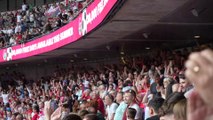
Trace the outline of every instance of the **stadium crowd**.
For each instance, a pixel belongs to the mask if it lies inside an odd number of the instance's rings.
[[[210,50],[194,53],[187,59],[191,51],[184,50],[180,51],[162,51],[153,53],[148,56],[142,56],[122,59],[122,64],[104,65],[97,67],[84,67],[72,66],[68,68],[63,68],[57,67],[52,76],[45,76],[38,80],[32,81],[26,79],[24,74],[19,72],[5,73],[0,75],[0,119],[3,120],[188,120],[192,120],[211,119],[213,114],[212,105],[213,98],[211,94],[213,87],[211,80],[213,79],[213,52]],[[4,12],[0,13],[0,47],[2,48],[24,43],[41,35],[47,34],[53,30],[55,30],[71,21],[89,2],[84,0],[72,0],[67,3],[61,2],[35,7],[30,6],[24,3],[21,10]]]
[[[42,35],[47,34],[53,30],[55,30],[68,23],[73,20],[88,3],[90,3],[90,0],[69,0],[68,3],[62,2],[60,2],[39,6],[34,7],[25,3],[23,3],[22,8],[19,10],[3,12],[0,13],[0,48],[12,46],[19,44],[22,44],[28,41],[35,39],[36,37],[40,37]]]
[[[209,56],[205,63],[209,62],[205,67],[212,67],[209,69],[205,69],[206,73],[201,73],[198,68],[190,66],[195,66],[195,63],[189,61],[197,60],[192,54],[185,67],[184,64],[190,52],[184,51],[175,52],[163,51],[147,56],[124,59],[123,64],[105,65],[101,65],[98,67],[82,67],[72,66],[68,68],[63,68],[57,67],[52,76],[45,76],[38,80],[32,81],[26,80],[25,76],[19,72],[7,73],[1,74],[1,85],[0,90],[1,94],[0,105],[0,119],[11,120],[94,120],[175,120],[185,120],[189,118],[188,120],[200,120],[200,117],[194,117],[201,115],[202,119],[204,119],[203,113],[212,113],[210,109],[202,109],[201,105],[205,103],[212,104],[210,95],[203,94],[207,92],[210,93],[212,88],[209,80],[212,79],[212,68],[213,64],[212,59],[213,53],[212,51],[208,51]],[[198,113],[193,109],[197,105],[203,112]],[[205,85],[195,81],[195,80],[206,79]],[[193,77],[187,72],[198,72]],[[207,74],[205,78],[201,76]],[[195,88],[198,92],[193,92]],[[199,102],[198,100],[203,101],[205,102]],[[199,64],[200,68],[203,66]],[[188,101],[190,104],[186,105]]]

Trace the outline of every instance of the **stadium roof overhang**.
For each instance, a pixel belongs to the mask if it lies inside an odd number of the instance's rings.
[[[43,62],[51,61],[53,63],[59,62],[80,61],[110,58],[113,57],[119,57],[121,52],[125,52],[125,54],[135,54],[143,52],[147,52],[147,48],[154,49],[159,48],[168,49],[172,49],[189,46],[205,43],[212,42],[213,36],[213,6],[212,8],[213,1],[209,0],[139,0],[127,0],[121,8],[116,8],[117,12],[110,15],[104,24],[84,37],[80,40],[55,50],[50,52],[23,59],[2,63],[0,65],[4,65],[25,64],[39,64]]]

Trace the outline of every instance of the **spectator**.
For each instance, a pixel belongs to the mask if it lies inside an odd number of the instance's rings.
[[[27,6],[24,2],[22,5],[22,11],[25,12],[26,12],[27,8]]]
[[[160,75],[157,73],[155,73],[153,79],[154,77],[154,82],[151,84],[150,89],[150,93],[154,95],[155,96],[161,96],[160,92],[162,88],[162,86],[160,86]]]
[[[18,113],[17,117],[16,115],[16,120],[24,120],[24,118],[22,114]]]
[[[61,120],[82,120],[81,117],[75,114],[70,114],[68,115]]]
[[[34,105],[33,106],[32,119],[33,120],[38,120],[40,118],[39,111],[40,113],[39,106],[36,104]]]
[[[98,120],[105,120],[104,116],[100,113],[102,112],[98,112],[96,107],[92,105],[93,106],[88,107],[88,109],[89,113],[95,114],[97,116]],[[85,116],[84,119],[87,118],[88,115],[91,115],[89,114],[87,115]]]
[[[135,118],[137,111],[133,108],[128,108],[126,115],[127,113],[126,117],[127,115],[127,120],[135,120]]]
[[[103,114],[101,115],[105,116],[105,110],[103,100],[99,97],[99,93],[97,91],[93,91],[90,96],[91,96],[91,100],[95,100],[97,102],[98,106],[97,110],[98,110]]]
[[[116,103],[119,104],[122,102],[123,102],[123,92],[118,92],[116,96]]]
[[[83,120],[101,120],[96,116],[98,115],[92,114],[87,114],[84,118]]]
[[[102,99],[106,96],[107,92],[105,85],[101,84],[99,87],[100,94],[100,98],[102,98]]]
[[[85,110],[80,110],[78,114],[79,114],[79,115],[82,119],[88,114],[90,113],[88,111],[84,109]]]
[[[173,110],[174,114],[174,116],[175,120],[187,120],[187,112],[186,114],[187,107],[186,109],[187,105],[187,100],[185,99],[178,101],[174,106]]]
[[[165,101],[159,111],[160,115],[161,115],[160,120],[172,120],[174,119],[174,115],[173,108],[175,104],[179,101],[186,98],[184,96],[182,93],[175,92],[177,93],[172,93]]]
[[[106,120],[114,120],[114,115],[116,110],[118,106],[117,104],[112,101],[114,101],[114,97],[111,95],[109,94],[105,96],[105,104],[107,105],[106,112],[107,116]]]
[[[16,27],[15,28],[15,33],[20,33],[22,31],[21,24],[22,23],[18,23]]]
[[[153,99],[149,101],[148,105],[150,114],[150,117],[145,120],[160,120],[159,114],[159,110],[162,105],[164,101],[164,99],[159,97],[154,97]]]
[[[132,108],[136,109],[137,113],[136,112],[135,120],[140,120],[142,116],[142,115],[139,105],[135,103],[136,94],[135,91],[131,90],[130,90],[126,92],[125,92],[124,96],[124,100],[127,105],[128,103],[128,106],[126,110],[127,111],[128,108]],[[125,112],[122,118],[124,119],[122,120],[126,120],[126,118],[127,120],[127,118],[126,113],[127,112]]]
[[[51,21],[47,21],[47,22],[44,26],[42,32],[43,33],[45,33],[51,31],[52,29],[50,22]]]
[[[193,87],[188,80],[187,81],[184,74],[180,74],[179,76],[180,86],[179,84],[180,90],[180,92],[186,92],[193,88]]]
[[[5,89],[2,93],[1,97],[2,97],[4,105],[8,104],[9,103],[9,99],[10,93],[8,93]]]
[[[21,23],[22,16],[20,12],[17,12],[16,19],[17,19],[17,23]]]

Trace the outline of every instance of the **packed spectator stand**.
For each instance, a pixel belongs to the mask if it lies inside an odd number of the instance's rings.
[[[18,10],[14,11],[1,12],[0,15],[0,28],[1,32],[0,37],[0,48],[8,47],[13,46],[19,44],[23,44],[31,40],[33,40],[44,35],[49,33],[65,25],[71,21],[80,13],[82,9],[92,2],[92,0],[78,0],[74,1],[72,0],[67,3],[63,2],[65,1],[45,5],[41,6],[36,6],[34,7],[25,3],[23,3],[22,8]]]
[[[32,81],[26,79],[24,74],[17,72],[7,73],[1,74],[1,114],[1,119],[11,120],[21,118],[27,120],[57,120],[64,119],[68,116],[73,116],[77,115],[86,120],[86,117],[93,118],[89,115],[96,115],[94,116],[98,120],[127,120],[128,118],[142,120],[150,120],[150,117],[156,117],[158,120],[160,116],[170,119],[173,114],[176,119],[177,120],[181,119],[186,120],[186,109],[186,99],[184,95],[194,87],[186,79],[184,75],[185,68],[184,63],[190,51],[162,51],[152,56],[139,56],[131,58],[127,57],[121,64],[105,65],[101,65],[98,67],[80,66],[72,66],[65,68],[57,66],[52,76],[45,76],[38,80]],[[70,112],[76,114],[69,114]]]

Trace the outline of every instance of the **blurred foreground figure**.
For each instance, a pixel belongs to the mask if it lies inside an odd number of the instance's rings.
[[[200,52],[192,53],[187,61],[185,65],[187,69],[185,73],[187,79],[194,85],[195,89],[189,97],[188,102],[187,110],[188,120],[208,120],[213,119],[213,98],[212,94],[213,90],[213,51],[208,49]]]

